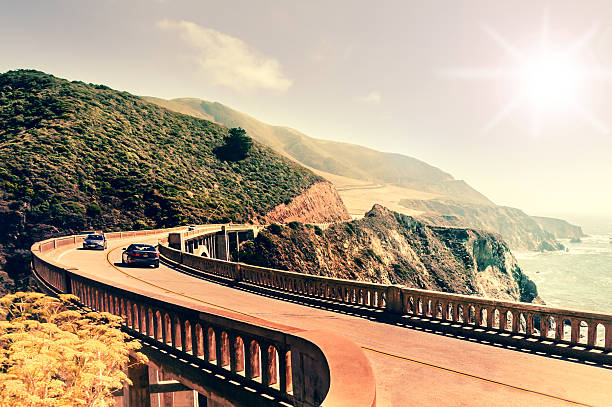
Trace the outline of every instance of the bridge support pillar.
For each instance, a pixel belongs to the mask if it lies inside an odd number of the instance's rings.
[[[136,360],[130,357],[130,363],[128,369],[128,378],[132,381],[132,385],[129,386],[128,393],[129,407],[151,407],[150,399],[149,376],[149,368],[147,364],[136,363]]]
[[[216,258],[221,260],[225,260],[225,261],[229,260],[229,240],[227,230],[225,226],[222,226],[222,230],[216,234],[215,249],[216,247]]]

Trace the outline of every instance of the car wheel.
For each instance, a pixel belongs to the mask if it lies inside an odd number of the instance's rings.
[[[154,264],[154,268],[159,268],[159,261],[155,263]]]

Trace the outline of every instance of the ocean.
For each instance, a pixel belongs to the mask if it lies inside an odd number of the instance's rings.
[[[527,275],[536,283],[540,297],[545,301],[547,305],[589,311],[612,313],[612,233],[607,233],[581,238],[581,243],[572,243],[568,240],[559,239],[567,247],[566,251],[535,253],[514,253],[523,272]]]

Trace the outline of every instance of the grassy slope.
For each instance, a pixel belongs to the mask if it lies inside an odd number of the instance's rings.
[[[277,205],[301,193],[321,178],[256,142],[247,158],[238,162],[219,161],[212,150],[222,144],[228,129],[214,123],[167,110],[128,93],[112,90],[104,86],[65,81],[37,71],[12,71],[0,75],[0,247],[0,267],[6,260],[11,271],[11,254],[26,249],[32,241],[53,234],[71,232],[93,227],[107,230],[157,227],[195,222],[233,221],[244,222],[258,218]]]
[[[304,165],[324,172],[374,183],[392,183],[400,186],[436,194],[441,194],[462,201],[486,204],[493,204],[487,198],[462,181],[455,180],[450,174],[417,159],[399,154],[385,153],[357,145],[311,138],[291,128],[269,125],[219,103],[187,98],[175,99],[168,101],[156,98],[145,98],[152,102],[183,113],[205,118],[213,118],[215,122],[231,127],[240,126],[247,130],[252,137],[264,144]]]

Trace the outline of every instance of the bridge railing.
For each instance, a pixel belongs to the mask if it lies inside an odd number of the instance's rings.
[[[558,308],[528,303],[504,301],[472,296],[409,288],[397,285],[388,285],[340,279],[272,269],[202,257],[180,251],[161,245],[160,253],[173,261],[204,272],[231,279],[236,283],[244,283],[324,300],[333,300],[342,304],[353,305],[384,311],[391,314],[413,316],[452,323],[470,330],[481,330],[501,336],[510,335],[525,341],[536,338],[558,345],[570,345],[592,350],[607,352],[612,351],[612,315],[608,314]]]
[[[58,248],[76,247],[83,242],[83,236],[70,236],[36,243],[31,247],[33,272],[40,285],[55,293],[71,293],[79,297],[81,303],[94,310],[107,312],[123,317],[125,329],[135,337],[154,343],[159,348],[191,363],[202,364],[214,372],[222,374],[271,396],[280,401],[298,406],[340,406],[349,404],[356,406],[375,406],[376,394],[373,372],[362,350],[354,343],[333,333],[320,331],[307,331],[274,323],[242,314],[189,304],[163,294],[139,293],[137,289],[85,275],[78,270],[56,262],[49,256]],[[116,239],[155,235],[150,231],[124,232],[119,235],[107,234],[107,238]],[[226,261],[216,265],[221,275],[225,274]],[[202,263],[194,262],[193,265],[210,266],[208,262]]]
[[[523,335],[527,337],[537,337],[559,343],[583,346],[589,348],[608,351],[612,350],[612,315],[608,314],[557,308],[527,303],[505,301],[453,294],[406,288],[395,288],[401,292],[400,313],[424,316],[500,332]]]

